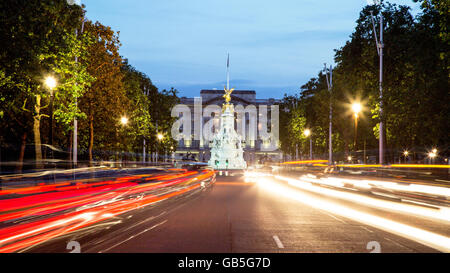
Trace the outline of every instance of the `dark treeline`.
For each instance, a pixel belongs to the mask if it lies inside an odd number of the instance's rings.
[[[78,121],[78,147],[80,160],[116,159],[119,151],[127,151],[136,161],[139,157],[132,154],[142,153],[144,138],[149,152],[158,150],[161,154],[169,151],[175,142],[169,135],[172,119],[169,111],[177,101],[177,91],[173,89],[159,91],[152,83],[149,77],[132,66],[119,53],[120,46],[119,33],[98,22],[93,22],[84,17],[85,9],[77,5],[69,5],[66,0],[2,0],[0,6],[0,136],[2,161],[11,160],[21,162],[31,154],[40,168],[39,160],[49,155],[44,151],[47,144],[53,143],[54,148],[64,151],[67,160],[71,158],[75,117]],[[46,82],[49,76],[57,80],[53,89]],[[157,139],[158,132],[165,136],[161,141]],[[53,135],[51,131],[51,116],[53,112]],[[27,153],[31,146],[31,153]]]
[[[285,96],[281,107],[280,124],[280,131],[285,133],[280,136],[282,151],[295,157],[296,146],[305,159],[309,154],[309,140],[302,134],[305,128],[311,128],[314,154],[323,159],[328,159],[329,104],[331,99],[333,110],[333,150],[335,154],[334,160],[343,161],[350,155],[363,162],[362,150],[366,150],[370,162],[378,162],[379,86],[379,61],[370,13],[374,14],[376,29],[379,36],[379,15],[383,16],[384,24],[383,93],[386,152],[386,160],[391,163],[406,159],[401,157],[404,150],[410,151],[408,160],[425,163],[427,153],[435,147],[438,151],[437,162],[449,156],[450,125],[449,74],[449,44],[448,23],[450,6],[449,1],[421,0],[421,13],[413,17],[408,6],[398,6],[384,1],[381,6],[366,6],[361,12],[355,29],[344,46],[334,51],[336,66],[333,71],[333,86],[331,94],[328,90],[325,71],[320,71],[317,76],[301,86],[299,93],[292,96]],[[355,133],[354,117],[350,105],[356,101],[360,101],[363,107],[358,120],[356,146],[354,139]]]

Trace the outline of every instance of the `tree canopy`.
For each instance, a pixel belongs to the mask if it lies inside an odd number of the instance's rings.
[[[156,150],[156,145],[161,145],[166,152],[174,143],[169,134],[172,121],[169,113],[171,106],[177,102],[177,91],[173,89],[160,91],[152,83],[149,77],[132,66],[119,52],[120,46],[119,33],[99,22],[92,22],[85,18],[84,6],[70,5],[64,0],[4,0],[0,4],[0,120],[2,125],[0,129],[0,141],[2,145],[3,155],[2,159],[23,161],[25,145],[32,144],[35,148],[34,158],[38,162],[47,156],[42,150],[42,143],[51,144],[49,133],[52,125],[49,116],[54,115],[54,127],[53,146],[66,151],[69,159],[72,148],[73,128],[74,118],[78,120],[78,134],[79,158],[87,160],[113,159],[118,151],[129,152],[136,161],[143,146],[143,139],[148,139],[153,146],[150,150]],[[56,80],[56,88],[50,89],[45,84],[45,78],[52,75]],[[164,143],[157,143],[156,136],[158,132],[165,133]],[[126,125],[120,123],[122,117],[126,117],[129,121]],[[53,112],[49,105],[53,102]]]
[[[379,16],[383,16],[384,21],[383,92],[383,106],[386,137],[387,159],[392,163],[405,150],[416,151],[418,161],[428,148],[437,147],[444,153],[449,151],[450,113],[448,59],[445,55],[448,51],[448,34],[446,30],[449,6],[441,1],[422,1],[422,12],[413,18],[410,8],[384,2],[379,6],[367,6],[361,11],[354,30],[349,39],[341,48],[335,50],[335,67],[333,71],[333,84],[332,93],[328,91],[324,73],[320,71],[317,76],[301,86],[298,96],[285,96],[283,104],[288,111],[282,111],[282,131],[297,137],[281,137],[282,149],[287,153],[293,155],[297,144],[304,152],[308,149],[299,135],[306,127],[312,128],[315,153],[322,158],[327,158],[328,142],[328,110],[330,99],[333,106],[333,149],[336,156],[334,160],[343,160],[350,154],[365,150],[375,156],[378,146],[379,102],[379,58],[376,47],[371,18],[372,12],[379,33]],[[363,112],[359,115],[356,146],[354,146],[354,120],[350,106],[355,100],[363,104]]]

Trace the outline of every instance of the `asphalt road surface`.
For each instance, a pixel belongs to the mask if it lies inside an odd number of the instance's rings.
[[[79,241],[82,252],[124,252],[128,253],[139,252],[192,253],[203,252],[207,253],[282,252],[354,252],[365,253],[373,251],[388,252],[437,252],[437,250],[419,242],[378,228],[361,220],[354,220],[281,195],[277,192],[263,187],[256,183],[245,183],[242,179],[231,177],[218,177],[216,183],[208,189],[192,193],[162,205],[130,215],[121,219],[119,224],[87,237],[84,232],[82,237],[76,236],[61,238],[29,250],[33,252],[69,252],[65,245],[71,240]],[[289,193],[301,193],[304,198],[311,197],[341,206],[346,206],[358,211],[406,224],[445,236],[450,236],[449,222],[428,219],[403,213],[369,207],[287,186],[278,181],[284,187],[288,187]]]

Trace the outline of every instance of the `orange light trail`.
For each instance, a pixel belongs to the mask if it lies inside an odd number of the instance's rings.
[[[281,163],[283,164],[310,164],[321,163],[325,163],[329,161],[327,160],[305,160],[303,161],[289,161]]]
[[[366,164],[357,165],[349,164],[339,164],[334,166],[339,167],[360,168],[439,168],[450,169],[450,165],[446,165],[426,164],[400,164],[384,165],[374,164],[370,165]]]

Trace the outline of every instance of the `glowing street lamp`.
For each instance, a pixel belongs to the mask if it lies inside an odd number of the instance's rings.
[[[56,88],[57,84],[57,80],[52,76],[50,75],[46,77],[44,81],[45,86],[49,89],[50,93],[50,134],[49,139],[50,145],[53,145],[53,90]]]
[[[437,155],[437,149],[435,148],[433,148],[431,152],[428,153],[428,156],[432,159],[436,157]]]
[[[433,148],[431,152],[428,153],[428,156],[430,160],[430,164],[431,164],[435,157],[436,159],[437,155],[437,149]]]
[[[157,137],[158,141],[161,142],[163,140],[164,136],[162,133],[158,133],[156,137]],[[159,144],[157,147],[156,160],[157,163],[159,160]]]
[[[309,138],[307,137],[309,137],[310,143],[310,160],[314,159],[313,158],[312,153],[312,143],[311,130],[309,129],[305,129],[303,133],[305,137]]]
[[[126,126],[128,123],[128,118],[126,116],[122,116],[120,120],[120,124],[123,126]],[[125,148],[126,150],[126,139],[127,138],[123,137],[123,140]],[[118,152],[119,154],[120,147],[119,141],[117,144],[118,148]],[[116,134],[118,138],[118,127],[116,127]],[[126,152],[125,155],[122,157],[125,157],[125,162],[126,160]],[[124,151],[120,151],[122,153],[124,153]]]
[[[51,91],[56,87],[57,83],[56,79],[52,76],[47,76],[45,79],[45,84]]]
[[[357,117],[359,113],[360,111],[361,113],[362,107],[360,103],[353,103],[352,105],[352,109],[355,115],[355,117]]]
[[[309,137],[311,133],[310,129],[305,129],[304,132],[303,132],[306,137]]]
[[[359,114],[360,113],[362,109],[362,105],[360,103],[356,102],[354,103],[353,103],[351,107],[354,114],[355,124],[354,144],[355,151],[356,150],[357,138],[357,129]]]
[[[128,122],[128,118],[124,116],[122,117],[121,118],[121,123],[122,125],[126,125]]]
[[[406,151],[403,151],[403,155],[405,159],[405,164],[407,160],[409,155],[409,151],[408,150],[404,150]]]

